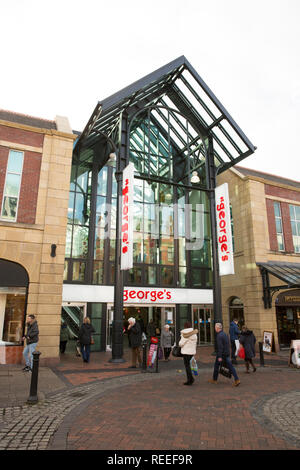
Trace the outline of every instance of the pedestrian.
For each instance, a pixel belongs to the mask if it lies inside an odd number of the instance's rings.
[[[61,322],[60,337],[60,353],[64,354],[65,352],[67,343],[70,338],[69,339],[69,334],[67,325],[65,323]]]
[[[234,318],[230,325],[229,333],[230,337],[231,347],[231,361],[233,364],[237,364],[236,355],[236,345],[235,340],[239,340],[240,330],[238,326],[238,319],[236,318]]]
[[[234,377],[234,386],[237,386],[241,383],[235,369],[232,364],[230,358],[230,352],[229,339],[227,334],[223,331],[223,327],[221,323],[215,323],[216,339],[216,357],[213,374],[213,379],[208,381],[211,383],[217,384],[217,380],[219,372],[219,369],[223,361],[226,363],[228,368]]]
[[[166,324],[163,329],[161,334],[160,341],[160,345],[163,350],[165,361],[169,361],[170,359],[169,358],[171,351],[172,346],[174,342],[174,336],[168,324]]]
[[[128,323],[129,323],[127,331],[128,331],[128,335],[129,347],[131,348],[132,352],[132,364],[129,368],[136,368],[136,364],[138,360],[139,366],[143,364],[142,363],[140,351],[140,347],[142,343],[142,333],[141,328],[138,322],[136,322],[135,318],[132,317],[128,319]]]
[[[149,342],[151,337],[156,336],[156,328],[153,319],[150,319],[150,320],[147,326],[146,331],[148,338]]]
[[[248,329],[246,325],[245,324],[242,328],[241,335],[239,340],[243,347],[244,347],[245,353],[245,359],[246,373],[249,373],[250,365],[255,373],[256,369],[252,360],[255,356],[255,348],[256,338],[252,331]]]
[[[32,371],[33,361],[33,352],[35,351],[39,338],[39,330],[37,321],[35,315],[31,314],[27,316],[27,320],[26,324],[27,330],[25,336],[23,337],[23,341],[27,340],[26,341],[26,345],[23,351],[23,356],[26,364],[22,371]]]
[[[183,385],[193,385],[194,380],[191,369],[190,362],[192,358],[196,353],[197,340],[197,336],[198,330],[192,328],[192,324],[189,322],[185,322],[183,331],[181,329],[181,335],[179,343],[179,347],[181,348],[181,354],[183,355],[183,359],[186,372],[187,380]]]
[[[141,330],[142,334],[144,331],[144,322],[140,314],[139,313],[136,319],[136,322],[139,323]]]
[[[90,359],[90,346],[92,342],[92,334],[96,332],[95,331],[90,321],[90,317],[85,317],[83,321],[83,323],[80,328],[78,339],[80,344],[83,362],[89,363]]]

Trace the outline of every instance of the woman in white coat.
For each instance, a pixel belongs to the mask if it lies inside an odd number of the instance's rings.
[[[181,332],[181,337],[179,343],[181,350],[186,371],[187,378],[187,382],[184,383],[184,385],[192,385],[194,381],[190,365],[190,360],[196,353],[197,340],[197,336],[198,330],[192,328],[192,324],[189,322],[184,323],[184,328]]]

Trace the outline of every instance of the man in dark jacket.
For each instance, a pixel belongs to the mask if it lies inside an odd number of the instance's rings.
[[[23,351],[23,355],[25,360],[26,366],[22,369],[27,372],[32,371],[33,359],[33,352],[35,351],[39,338],[39,331],[37,322],[34,315],[27,315],[27,321],[26,325],[27,329],[25,336],[23,337],[23,341],[27,340],[26,341],[26,345]]]
[[[133,318],[129,318],[128,321],[129,324],[128,329],[128,335],[129,345],[132,350],[132,364],[129,368],[136,368],[136,365],[137,359],[141,367],[142,363],[140,351],[140,349],[139,349],[142,343],[142,333],[141,328],[138,322]]]
[[[231,348],[231,359],[233,364],[237,364],[236,357],[236,347],[235,340],[237,340],[239,339],[240,331],[238,325],[238,319],[236,318],[234,318],[230,325],[229,334],[230,334]]]
[[[216,344],[217,348],[215,365],[214,366],[213,379],[209,381],[210,383],[217,384],[217,380],[220,366],[224,360],[226,363],[228,368],[234,377],[234,386],[239,386],[240,382],[235,369],[232,364],[230,360],[230,350],[229,339],[227,335],[223,330],[223,327],[221,323],[216,323],[215,327],[216,335]]]

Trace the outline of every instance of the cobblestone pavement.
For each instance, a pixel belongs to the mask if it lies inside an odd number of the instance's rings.
[[[73,387],[49,395],[37,404],[0,408],[0,450],[19,450],[66,449],[70,450],[105,449],[125,450],[138,449],[162,450],[183,449],[299,449],[300,397],[299,387],[300,379],[299,371],[291,369],[261,368],[255,374],[243,375],[243,368],[238,368],[242,384],[234,388],[229,380],[220,377],[218,385],[211,385],[207,381],[211,376],[211,369],[203,368],[192,387],[183,387],[184,373],[179,369],[166,370],[159,374],[137,374],[107,379]],[[267,390],[274,392],[266,395]]]
[[[280,437],[284,436],[285,440],[296,446],[300,449],[300,390],[294,391],[267,396],[255,401],[251,406],[252,414],[263,426],[267,428],[275,435]]]
[[[127,385],[133,381],[137,383],[141,381],[155,380],[154,374],[137,374],[134,376],[121,377],[71,388],[52,395],[34,405],[25,404],[21,406],[17,406],[0,408],[0,450],[38,450],[47,449],[51,439],[66,416],[73,412],[72,416],[76,416],[76,409],[85,403],[89,403],[94,398],[116,388]],[[156,375],[156,379],[160,378]],[[56,439],[60,434],[58,433]]]

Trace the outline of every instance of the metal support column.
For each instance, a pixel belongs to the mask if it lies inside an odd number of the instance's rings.
[[[208,137],[208,145],[206,161],[206,178],[209,191],[208,193],[209,197],[210,211],[211,225],[212,247],[213,275],[213,298],[214,320],[214,325],[217,323],[222,323],[222,311],[221,288],[221,279],[219,273],[218,251],[217,242],[217,226],[215,204],[216,173],[216,169],[214,161],[213,138],[210,134]],[[216,346],[216,340],[215,342],[215,348]]]
[[[116,363],[126,362],[123,358],[123,292],[124,286],[123,275],[123,271],[121,271],[121,244],[122,198],[122,174],[127,162],[126,161],[128,141],[128,119],[127,114],[123,113],[120,122],[120,135],[119,139],[120,145],[117,157],[116,168],[117,194],[116,227],[115,263],[114,301],[114,313],[112,329],[112,357],[109,362]]]

